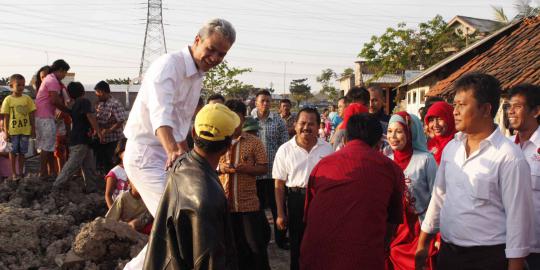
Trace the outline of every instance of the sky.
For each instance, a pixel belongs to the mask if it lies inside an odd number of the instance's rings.
[[[197,32],[204,22],[216,17],[225,18],[233,24],[237,32],[237,40],[225,58],[232,67],[252,68],[252,72],[239,77],[243,82],[259,87],[273,87],[277,93],[287,92],[291,79],[307,78],[313,92],[318,92],[321,86],[315,81],[323,69],[330,68],[340,74],[345,68],[352,67],[363,45],[373,35],[380,35],[389,27],[394,27],[402,21],[413,28],[439,14],[447,21],[458,15],[489,19],[494,18],[492,6],[502,7],[510,19],[516,14],[512,0],[456,0],[450,1],[428,0],[351,0],[347,1],[325,0],[243,0],[192,0],[177,1],[163,0],[163,19],[166,43],[168,52],[178,51],[192,43]],[[69,63],[77,81],[92,85],[102,79],[134,77],[138,76],[146,24],[147,2],[140,0],[48,0],[0,0],[0,77],[7,77],[14,73],[20,73],[29,80],[40,67],[57,59],[64,59]]]

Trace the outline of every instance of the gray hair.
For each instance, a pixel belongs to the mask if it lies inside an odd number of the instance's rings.
[[[216,18],[209,21],[199,30],[198,35],[202,41],[214,33],[218,32],[232,44],[235,42],[236,36],[236,32],[234,28],[231,23],[226,20],[218,18]]]
[[[378,93],[383,97],[385,97],[385,91],[380,87],[376,85],[373,85],[368,87],[368,91],[373,91]]]

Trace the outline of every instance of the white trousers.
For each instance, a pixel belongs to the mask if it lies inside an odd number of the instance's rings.
[[[136,188],[150,213],[155,217],[159,203],[166,187],[166,178],[167,174],[165,168],[167,157],[165,150],[161,145],[157,146],[145,145],[138,144],[132,141],[128,140],[125,149],[123,162],[125,170],[130,181]],[[143,268],[147,247],[146,245],[138,255],[134,258],[125,266],[124,270],[142,270]]]

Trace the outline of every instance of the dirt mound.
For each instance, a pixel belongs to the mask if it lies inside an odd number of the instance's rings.
[[[140,233],[134,232],[132,228],[126,223],[108,220],[100,217],[83,227],[78,235],[77,235],[73,244],[73,250],[75,254],[85,259],[98,262],[119,259],[128,259],[137,255],[144,246],[148,240],[148,236]]]
[[[102,188],[98,188],[97,193],[85,193],[82,178],[74,177],[60,190],[53,191],[51,181],[40,181],[36,174],[31,174],[17,182],[5,180],[0,185],[0,269],[113,269],[121,267],[143,247],[147,240],[147,236],[138,233],[131,229],[127,224],[109,221],[99,217],[103,217],[107,209],[104,201]]]

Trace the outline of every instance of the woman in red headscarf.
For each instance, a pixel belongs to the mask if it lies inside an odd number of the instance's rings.
[[[433,155],[437,163],[440,164],[442,153],[445,146],[453,139],[456,132],[453,114],[453,107],[444,101],[438,101],[440,102],[433,103],[428,110],[424,119],[429,131],[435,135],[428,141],[428,149]]]
[[[387,270],[415,270],[415,258],[420,232],[421,223],[428,207],[437,170],[437,165],[432,155],[428,152],[425,137],[420,119],[414,115],[410,115],[406,112],[398,112],[391,117],[389,123],[387,133],[387,140],[394,153],[389,156],[403,171],[405,178],[406,187],[403,198],[403,223],[398,226],[395,235],[390,244],[386,266]],[[428,269],[432,269],[433,262],[437,251],[433,245],[430,251]]]

